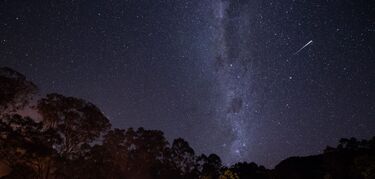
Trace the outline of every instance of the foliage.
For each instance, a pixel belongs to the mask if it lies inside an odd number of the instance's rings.
[[[11,169],[3,178],[34,178],[38,179],[59,178],[71,178],[88,179],[111,178],[148,179],[154,178],[209,179],[240,179],[244,178],[259,179],[322,179],[375,179],[375,138],[360,141],[354,138],[340,140],[338,147],[327,147],[321,155],[303,157],[292,157],[283,161],[272,170],[267,169],[254,163],[240,162],[233,165],[228,168],[222,165],[220,157],[215,154],[205,155],[196,155],[188,142],[181,138],[175,139],[170,146],[162,131],[130,128],[124,129],[111,128],[109,121],[101,111],[93,104],[82,99],[52,93],[39,100],[35,108],[40,114],[42,118],[38,121],[29,117],[21,116],[14,112],[26,105],[36,90],[35,85],[25,79],[24,75],[7,68],[0,68],[0,131],[0,162]]]
[[[59,144],[61,141],[56,132],[57,131],[43,129],[42,123],[38,123],[28,117],[24,117],[17,115],[9,115],[2,118],[0,122],[0,156],[3,163],[14,169],[12,173],[17,175],[21,174],[15,169],[20,169],[20,171],[32,171],[33,175],[38,178],[45,178],[52,174],[54,169],[52,166],[56,161],[56,151],[51,147],[55,144]]]
[[[14,112],[23,107],[28,103],[32,96],[37,91],[37,87],[31,82],[26,80],[25,76],[18,72],[6,67],[2,67],[0,70],[0,116],[8,112]]]
[[[60,145],[56,146],[59,151],[62,155],[71,155],[77,153],[83,144],[92,142],[110,127],[109,121],[99,109],[94,105],[84,100],[72,97],[66,97],[62,95],[53,93],[55,94],[48,94],[46,97],[39,100],[37,106],[38,111],[41,115],[45,126],[47,128],[56,130],[64,141]]]
[[[225,170],[224,170],[223,174],[219,176],[219,179],[239,179],[239,176],[234,172],[228,169],[227,169]]]

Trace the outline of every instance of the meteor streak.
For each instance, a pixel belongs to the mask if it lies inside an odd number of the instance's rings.
[[[296,55],[301,51],[308,46],[313,43],[313,40],[311,40],[307,43],[301,48],[292,55]]]

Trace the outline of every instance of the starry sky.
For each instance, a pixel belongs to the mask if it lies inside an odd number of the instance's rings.
[[[168,140],[183,136],[198,153],[217,153],[226,165],[239,161],[253,161],[271,168],[288,156],[318,154],[328,145],[336,145],[338,140],[343,137],[369,138],[375,134],[375,13],[375,2],[370,0],[327,0],[323,1],[297,0],[276,1],[272,0],[121,0],[62,0],[40,1],[0,0],[0,65],[10,67],[22,73],[39,86],[42,94],[54,92],[86,99],[97,105],[110,119],[115,128],[141,127],[163,130]]]

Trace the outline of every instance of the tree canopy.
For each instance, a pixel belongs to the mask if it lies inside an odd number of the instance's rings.
[[[193,148],[183,138],[178,138],[169,143],[161,130],[149,130],[142,128],[135,129],[131,128],[126,129],[112,128],[109,120],[95,105],[83,99],[52,93],[38,99],[34,108],[42,118],[37,120],[30,117],[17,114],[17,110],[27,105],[37,90],[36,86],[21,74],[9,68],[0,68],[0,177],[7,178],[33,178],[37,179],[72,178],[93,179],[97,178],[162,179],[173,179],[177,178],[188,179],[192,178],[219,179],[236,179],[243,178],[266,179],[304,179],[308,178],[317,179],[337,178],[360,179],[375,179],[375,137],[369,140],[341,139],[337,147],[327,147],[321,155],[303,157],[292,157],[283,161],[272,170],[267,169],[254,163],[239,162],[229,167],[224,166],[219,156],[215,154],[208,155],[203,154],[197,155]],[[6,166],[6,170],[1,166]]]
[[[6,112],[14,112],[19,109],[23,107],[28,103],[32,96],[34,94],[38,91],[36,85],[26,79],[26,77],[20,73],[10,68],[6,67],[0,67],[0,86],[1,84],[0,91],[0,114],[4,114]]]

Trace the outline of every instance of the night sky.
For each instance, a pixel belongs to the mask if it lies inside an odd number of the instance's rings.
[[[253,161],[271,168],[288,156],[318,154],[328,145],[335,146],[340,138],[346,137],[369,138],[375,134],[375,0],[327,0],[323,1],[293,0],[119,0],[68,0],[34,1],[0,0],[0,65],[10,67],[24,74],[41,88],[41,94],[56,92],[89,100],[98,106],[110,119],[114,127],[126,128],[130,127],[162,130],[170,141],[178,136],[186,139],[197,153],[217,153],[226,165],[239,161]]]

